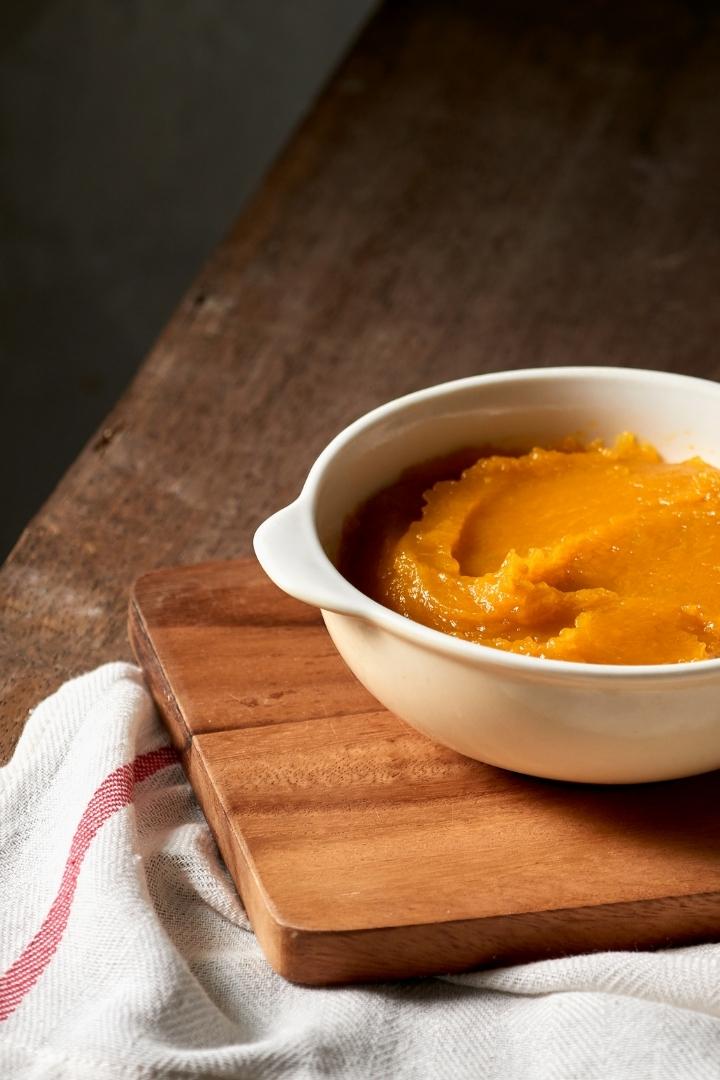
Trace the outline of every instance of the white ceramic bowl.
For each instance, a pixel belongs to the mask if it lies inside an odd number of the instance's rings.
[[[454,638],[406,619],[365,596],[350,584],[333,566],[344,518],[367,497],[397,478],[404,468],[467,445],[543,445],[569,433],[612,440],[626,429],[651,442],[672,462],[697,454],[720,467],[720,384],[656,371],[610,368],[559,368],[517,371],[480,376],[440,385],[397,399],[367,414],[342,431],[318,457],[297,500],[264,522],[253,539],[257,557],[272,580],[288,594],[320,608],[335,646],[360,681],[388,708],[429,737],[471,757],[512,770],[555,779],[601,783],[645,782],[686,776],[720,767],[720,660],[648,666],[598,665],[521,656]]]

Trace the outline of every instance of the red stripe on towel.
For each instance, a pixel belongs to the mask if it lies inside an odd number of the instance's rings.
[[[120,766],[107,776],[92,796],[76,828],[58,892],[40,928],[18,958],[0,979],[0,1021],[7,1019],[14,1011],[45,969],[59,945],[66,927],[83,859],[95,835],[103,824],[116,812],[131,802],[134,785],[148,778],[158,771],[178,761],[178,753],[172,748],[166,746],[138,756],[133,762]]]

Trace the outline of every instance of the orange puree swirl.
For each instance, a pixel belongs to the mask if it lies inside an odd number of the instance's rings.
[[[367,502],[346,524],[338,566],[348,579],[372,598],[412,620],[462,639],[526,655],[592,663],[651,664],[701,660],[720,656],[720,471],[696,457],[675,465],[664,462],[656,450],[626,433],[610,449],[597,442],[584,447],[569,440],[561,449],[537,449],[515,456],[466,451],[411,471]]]

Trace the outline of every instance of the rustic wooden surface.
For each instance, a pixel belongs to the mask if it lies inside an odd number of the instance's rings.
[[[720,189],[720,22],[711,5],[659,3],[485,4],[422,0],[391,3],[375,19],[241,219],[198,278],[127,393],[25,533],[0,574],[0,752],[7,757],[31,705],[70,675],[127,654],[124,611],[129,583],[150,567],[247,553],[255,524],[296,493],[308,466],[325,442],[352,418],[391,396],[434,382],[495,368],[574,363],[629,364],[715,376],[719,373]]]
[[[277,970],[296,981],[316,984],[413,975],[597,949],[672,944],[716,937],[720,913],[720,813],[717,773],[672,783],[611,788],[533,780],[469,760],[417,734],[381,707],[356,681],[333,648],[317,612],[282,594],[250,559],[155,571],[137,582],[131,603],[130,624],[134,647],[266,953]]]

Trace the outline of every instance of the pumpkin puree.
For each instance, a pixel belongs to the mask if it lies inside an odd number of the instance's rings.
[[[666,464],[655,449],[624,433],[610,449],[597,442],[584,446],[569,439],[558,449],[536,449],[518,456],[467,450],[407,472],[400,480],[368,501],[346,525],[338,563],[342,573],[366,594],[404,616],[457,637],[521,654],[565,660],[617,664],[654,664],[720,657],[720,471],[696,457],[679,464]]]

